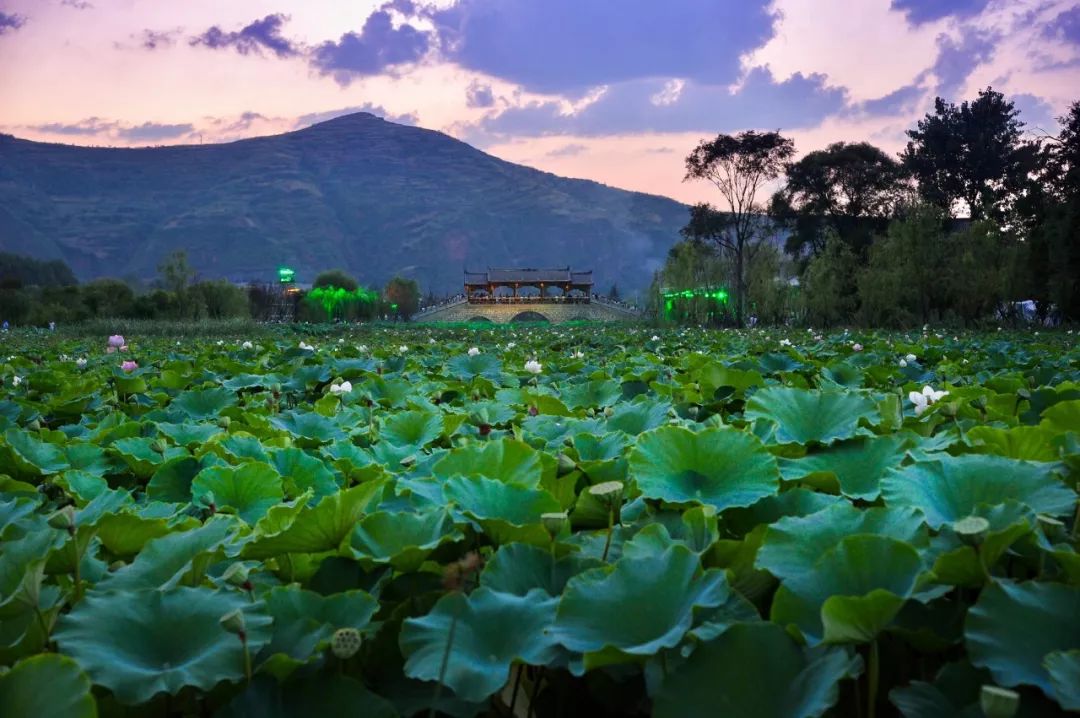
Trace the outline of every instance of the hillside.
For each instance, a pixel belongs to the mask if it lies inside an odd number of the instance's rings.
[[[685,223],[686,207],[670,199],[615,189],[589,181],[568,179],[500,160],[441,133],[392,123],[361,112],[281,135],[249,139],[226,144],[125,149],[38,143],[0,134],[0,250],[65,260],[82,279],[103,276],[153,277],[160,258],[183,247],[202,276],[269,280],[278,265],[295,266],[302,282],[324,268],[344,267],[369,284],[381,283],[397,272],[416,278],[425,290],[455,291],[465,267],[566,265],[594,269],[599,289],[616,282],[624,289],[645,287]]]

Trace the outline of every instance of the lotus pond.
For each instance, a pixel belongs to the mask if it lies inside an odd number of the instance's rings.
[[[0,716],[616,716],[782,718],[817,716],[1052,716],[1080,710],[1080,569],[1077,480],[1080,475],[1080,351],[1069,333],[985,334],[664,331],[587,327],[273,330],[223,340],[129,336],[107,349],[107,338],[15,331],[0,338]]]

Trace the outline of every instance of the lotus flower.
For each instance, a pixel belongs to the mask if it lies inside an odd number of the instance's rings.
[[[77,368],[82,369],[87,365],[87,358],[79,358],[75,361]]]
[[[246,341],[241,344],[243,349],[252,349],[254,345],[251,341]]]
[[[900,359],[899,361],[899,365],[901,368],[905,368],[908,366],[908,362],[904,359]]]
[[[306,344],[302,339],[299,343],[299,348],[302,350],[311,351],[315,351],[315,349],[312,345]]]
[[[913,391],[909,393],[909,399],[914,405],[916,417],[920,415],[931,405],[950,393],[944,390],[940,391],[935,391],[931,386],[924,386],[921,393]]]
[[[506,345],[506,349],[509,350],[513,349],[516,345],[516,343],[514,342],[508,342]]]
[[[405,353],[408,351],[408,347],[405,345],[400,345],[397,350],[401,353]]]
[[[126,346],[126,341],[122,335],[113,335],[108,338],[107,346],[115,350],[120,348]]]
[[[471,347],[467,352],[469,356],[475,356],[481,354],[480,350],[476,347]]]
[[[13,376],[12,379],[12,385],[15,386],[19,386],[22,382],[22,378],[18,376]]]
[[[659,336],[654,334],[651,338],[651,341],[659,341],[660,339],[660,337]]]
[[[917,360],[917,359],[916,355],[909,353],[903,358],[908,362],[913,362]]]
[[[357,346],[357,348],[359,352],[364,353],[368,352],[368,348],[367,345],[362,344]]]
[[[121,365],[121,369],[125,372],[130,372],[138,368],[138,364],[134,361],[128,360],[124,360]]]
[[[525,371],[537,375],[542,372],[542,364],[536,360],[532,359],[527,361],[524,366]]]
[[[576,351],[571,355],[575,359],[581,359],[585,356],[583,352],[579,350],[580,351]]]
[[[792,342],[786,338],[779,341],[780,345],[783,346],[788,347],[792,346]]]
[[[854,345],[853,343],[852,349],[856,352],[860,352],[863,350],[863,346],[859,343],[855,343]]]
[[[351,382],[347,381],[338,384],[331,385],[329,389],[331,394],[338,395],[349,393],[351,392],[353,388]]]

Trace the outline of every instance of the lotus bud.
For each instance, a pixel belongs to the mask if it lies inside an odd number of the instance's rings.
[[[356,654],[360,649],[362,640],[359,631],[354,628],[349,627],[339,629],[334,632],[331,643],[331,650],[336,657],[343,660],[347,660]]]
[[[42,427],[40,422],[37,418],[28,423],[27,428],[31,431],[35,432],[40,431]]]
[[[412,466],[416,464],[417,460],[416,455],[409,455],[398,462],[403,467],[407,468]]]
[[[698,406],[692,406],[688,408],[687,412],[690,417],[691,418],[696,420],[698,418],[700,411]]]
[[[108,569],[110,572],[114,572],[123,568],[127,565],[123,560],[118,560],[109,564]]]
[[[167,443],[162,439],[159,438],[152,443],[152,450],[160,454],[164,454],[168,447]]]
[[[624,485],[622,481],[609,481],[598,484],[589,487],[588,491],[592,495],[602,504],[609,509],[621,504]]]
[[[610,417],[614,415],[614,408],[609,406],[604,409],[604,413],[606,417]]]
[[[554,512],[550,513],[545,513],[541,514],[541,520],[544,528],[553,540],[562,532],[567,523],[568,515],[566,512]]]
[[[228,429],[231,423],[231,418],[227,416],[219,417],[217,423],[220,428],[224,429]]]
[[[591,418],[595,416],[595,412],[596,413],[594,408],[590,407],[586,412],[587,416]]]
[[[565,454],[561,453],[557,456],[558,462],[558,475],[561,476],[565,475],[576,469],[576,462]]]
[[[250,584],[248,577],[250,569],[241,563],[234,563],[223,573],[222,578],[224,581],[234,586],[243,587]]]
[[[1020,696],[1017,692],[996,686],[986,685],[981,687],[980,698],[980,705],[986,718],[1012,718],[1018,710],[1020,702]]]
[[[48,525],[53,528],[68,531],[68,533],[74,533],[75,527],[75,510],[73,506],[67,505],[51,515],[48,521]]]
[[[952,527],[953,531],[964,539],[969,540],[975,543],[979,543],[985,538],[986,534],[990,528],[990,524],[988,520],[982,517],[976,516],[969,516],[953,522]]]
[[[227,631],[244,637],[246,627],[243,613],[241,609],[236,609],[222,616],[219,620],[220,625]]]

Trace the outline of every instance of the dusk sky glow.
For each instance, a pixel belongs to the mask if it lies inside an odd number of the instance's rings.
[[[86,145],[132,146],[216,142],[287,131],[351,111],[366,110],[395,121],[443,131],[499,157],[553,172],[691,201],[713,197],[708,186],[682,182],[684,156],[704,137],[747,128],[778,129],[793,137],[800,154],[841,139],[869,141],[893,153],[903,148],[905,130],[930,109],[936,94],[957,102],[990,85],[1014,99],[1031,133],[1054,132],[1054,118],[1080,96],[1080,0],[508,0],[303,0],[0,0],[0,132],[36,140]]]

